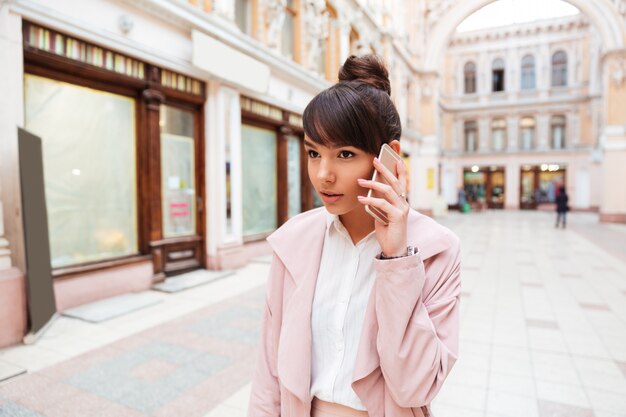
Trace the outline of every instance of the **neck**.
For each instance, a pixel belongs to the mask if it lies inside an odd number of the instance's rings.
[[[340,216],[339,217],[343,225],[346,229],[351,238],[353,245],[357,243],[375,229],[375,220],[365,211],[364,207],[360,207]]]

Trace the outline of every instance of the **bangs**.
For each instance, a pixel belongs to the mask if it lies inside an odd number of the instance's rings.
[[[365,100],[361,99],[363,94],[346,84],[338,84],[323,91],[314,98],[306,108],[303,114],[303,127],[306,135],[314,142],[323,146],[331,148],[346,146],[355,147],[371,154],[378,154],[381,146],[385,142],[384,133],[375,108]]]

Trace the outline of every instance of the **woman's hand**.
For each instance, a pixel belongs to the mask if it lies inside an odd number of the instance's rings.
[[[407,226],[409,206],[405,196],[407,183],[405,167],[402,161],[398,161],[395,166],[396,173],[393,173],[376,158],[374,158],[374,168],[384,177],[388,184],[362,179],[358,179],[359,186],[376,191],[385,198],[379,198],[359,196],[358,200],[364,205],[369,205],[384,211],[390,223],[385,225],[375,220],[375,233],[384,255],[389,257],[406,255],[407,241]]]

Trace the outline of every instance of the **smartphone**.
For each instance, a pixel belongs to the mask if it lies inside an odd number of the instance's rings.
[[[378,158],[384,166],[388,168],[394,175],[396,171],[395,166],[398,160],[403,162],[401,157],[387,144],[383,144]],[[378,221],[385,225],[389,225],[389,221],[384,211],[369,205],[365,205],[365,210]],[[381,183],[388,184],[384,177],[375,169],[372,177],[372,181],[376,181]],[[367,197],[384,198],[376,191],[369,189]]]

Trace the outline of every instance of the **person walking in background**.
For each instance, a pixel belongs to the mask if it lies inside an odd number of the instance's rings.
[[[568,199],[569,199],[564,186],[560,186],[558,194],[556,197],[556,204],[557,218],[555,227],[557,228],[561,222],[563,228],[567,227],[566,226],[566,214],[569,209],[568,203]]]
[[[459,211],[463,213],[463,212],[467,212],[466,206],[467,202],[466,193],[463,187],[460,187],[458,193],[458,199]]]

